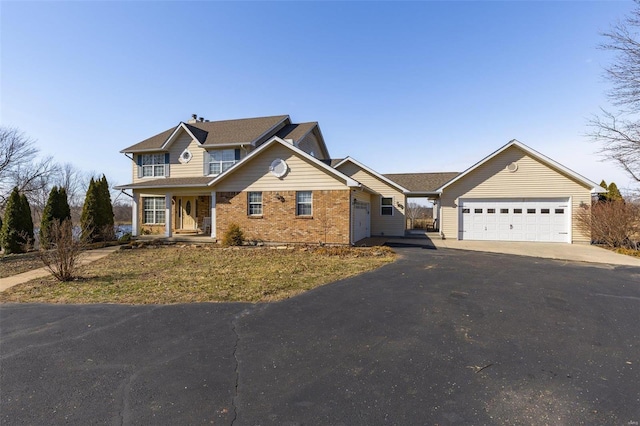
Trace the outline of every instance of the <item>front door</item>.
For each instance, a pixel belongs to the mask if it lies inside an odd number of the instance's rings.
[[[191,230],[196,228],[196,214],[195,197],[179,197],[178,202],[179,225],[180,229]]]

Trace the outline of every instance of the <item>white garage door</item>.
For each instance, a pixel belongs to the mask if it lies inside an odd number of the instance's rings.
[[[571,221],[569,198],[562,199],[522,199],[516,200],[510,199],[460,200],[459,206],[460,222],[459,220],[460,239],[467,240],[533,241],[546,242],[569,242]]]
[[[364,238],[370,237],[370,203],[360,201],[356,200],[353,206],[353,221],[352,225],[353,233],[353,241],[354,243]]]

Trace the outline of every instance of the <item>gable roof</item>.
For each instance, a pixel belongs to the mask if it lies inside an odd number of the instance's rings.
[[[350,162],[355,165],[381,180],[382,181],[394,187],[400,191],[404,193],[410,192],[408,189],[397,183],[382,175],[377,172],[354,159],[350,157],[347,157],[332,167],[337,169],[341,166],[347,162]]]
[[[282,125],[290,124],[290,119],[288,115],[274,116],[205,122],[187,123],[181,122],[175,127],[144,140],[121,151],[123,153],[166,150],[168,142],[179,133],[180,128],[186,131],[203,146],[211,146],[233,144],[254,144]]]
[[[572,178],[587,187],[590,187],[592,193],[607,192],[601,186],[590,180],[531,148],[515,139],[513,139],[503,146],[444,184],[436,190],[440,192],[457,181],[463,178],[482,165],[486,163],[511,147],[517,147],[532,157],[540,161],[550,167]]]
[[[435,173],[411,173],[389,174],[384,174],[384,176],[408,189],[412,193],[433,193],[437,192],[437,189],[450,180],[459,175],[459,172],[437,172]]]
[[[320,154],[324,157],[329,157],[328,149],[324,141],[318,122],[309,122],[305,123],[294,124],[296,123],[289,124],[284,127],[275,134],[283,140],[288,139],[292,139],[295,145],[298,146],[301,141],[310,133],[315,133],[317,137],[319,146],[322,152]]]
[[[297,124],[293,123],[287,125],[281,129],[276,133],[276,136],[282,139],[292,139],[295,144],[301,141],[308,133],[312,131],[314,127],[319,124],[316,122],[310,122],[308,123],[301,123]]]
[[[279,144],[292,151],[308,161],[314,164],[327,173],[341,180],[344,180],[346,186],[353,187],[364,187],[364,186],[352,178],[329,166],[323,162],[290,143],[289,143],[278,137],[274,136],[272,139],[261,145],[227,170],[216,177],[208,183],[209,186],[213,186],[243,167],[254,158],[274,144]]]

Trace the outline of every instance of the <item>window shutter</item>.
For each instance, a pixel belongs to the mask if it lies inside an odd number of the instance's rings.
[[[138,153],[137,158],[138,174],[138,178],[142,178],[143,177],[142,164],[142,155]]]
[[[209,151],[205,150],[204,152],[204,156],[203,175],[205,176],[209,175],[209,171],[210,155]]]
[[[240,149],[235,149],[235,161],[239,161],[240,159]]]
[[[169,177],[170,175],[170,155],[169,153],[165,153],[164,163],[164,167],[165,177]]]

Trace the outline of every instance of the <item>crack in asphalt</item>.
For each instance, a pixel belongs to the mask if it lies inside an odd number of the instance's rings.
[[[233,426],[236,421],[238,416],[237,399],[239,395],[239,360],[237,355],[240,337],[238,330],[238,321],[252,313],[255,309],[257,305],[253,305],[253,306],[244,310],[234,317],[231,323],[231,329],[235,336],[235,341],[232,354],[235,362],[234,369],[235,378],[234,389],[231,403],[233,414],[230,425]]]
[[[235,336],[235,341],[232,355],[235,361],[234,370],[235,377],[234,390],[231,402],[233,412],[233,416],[230,424],[233,426],[237,418],[237,409],[236,400],[238,396],[239,372],[239,362],[237,356],[237,352],[239,341],[239,335],[236,328],[236,322],[240,317],[240,315],[235,317],[231,324],[231,328]]]

